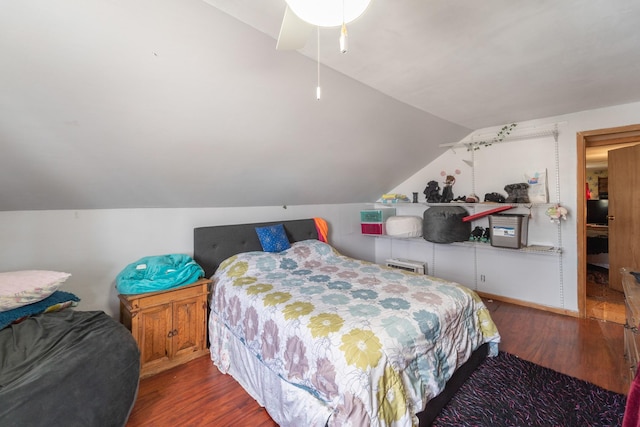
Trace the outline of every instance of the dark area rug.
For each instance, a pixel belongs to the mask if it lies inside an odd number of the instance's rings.
[[[565,375],[521,359],[508,353],[500,352],[497,357],[489,358],[472,374],[434,421],[432,426],[492,426],[621,426],[626,402],[626,396],[606,390],[593,384]]]

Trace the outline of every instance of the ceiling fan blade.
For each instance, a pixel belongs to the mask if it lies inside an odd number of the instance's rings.
[[[287,6],[284,15],[277,43],[276,48],[278,50],[295,50],[303,48],[310,36],[314,26],[302,20]]]

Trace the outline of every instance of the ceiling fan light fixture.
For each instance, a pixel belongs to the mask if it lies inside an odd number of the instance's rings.
[[[315,26],[326,27],[336,27],[350,22],[362,15],[369,5],[371,0],[286,0],[288,7],[301,19],[306,22]]]
[[[348,49],[348,34],[346,26],[347,25],[343,23],[342,25],[340,39],[339,37],[340,52],[343,53],[347,53]]]

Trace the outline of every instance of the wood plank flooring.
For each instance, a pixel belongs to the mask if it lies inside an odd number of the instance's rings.
[[[623,355],[623,326],[618,323],[570,317],[502,302],[485,300],[502,338],[500,349],[535,363],[590,382],[619,393],[628,393],[628,372]],[[186,364],[142,380],[136,402],[126,427],[147,426],[229,426],[272,427],[276,425],[267,414],[230,376],[221,374],[206,355]]]
[[[624,293],[610,288],[608,284],[598,283],[593,281],[587,280],[586,285],[586,316],[592,318],[619,323],[624,325],[626,320],[624,297]]]

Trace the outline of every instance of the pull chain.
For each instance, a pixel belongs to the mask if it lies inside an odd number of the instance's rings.
[[[348,49],[348,36],[345,19],[345,10],[344,12],[345,4],[345,0],[343,0],[342,5],[342,22],[341,33],[339,39],[340,52],[343,53],[347,53]]]

